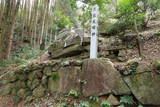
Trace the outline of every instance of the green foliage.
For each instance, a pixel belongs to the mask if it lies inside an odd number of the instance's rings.
[[[70,4],[72,8],[77,8],[76,4],[76,0],[70,0]]]
[[[70,90],[66,96],[65,94],[66,97],[73,96],[77,98],[78,97],[80,97],[80,95],[77,91],[73,90]]]
[[[90,107],[90,105],[88,101],[84,101],[80,102],[80,107]]]
[[[111,107],[111,105],[108,101],[104,101],[102,102],[101,102],[100,106],[103,107]]]
[[[144,22],[145,17],[145,13],[140,12],[138,11],[139,9],[138,4],[137,6],[138,0],[120,0],[118,3],[118,16],[115,17],[119,18],[120,23],[121,22],[125,22],[125,25],[129,28],[133,28],[134,24],[134,20],[135,21],[137,22],[137,26],[140,28],[143,27],[145,20]]]
[[[154,61],[152,65],[153,65],[154,69],[160,70],[160,61]]]
[[[135,73],[138,65],[139,64],[135,63],[130,66],[128,71],[130,74]]]
[[[98,96],[90,96],[89,98],[91,101],[98,102],[99,98],[98,100]]]
[[[62,29],[68,26],[69,27],[73,26],[73,22],[72,24],[70,17],[65,15],[62,11],[58,10],[56,10],[55,13],[56,19],[55,17],[54,23],[57,27],[57,29],[54,29],[60,31]]]
[[[135,103],[132,96],[126,95],[125,95],[121,97],[120,100],[121,103],[127,104],[131,105]]]
[[[53,80],[55,80],[59,79],[59,72],[52,72],[52,76]]]

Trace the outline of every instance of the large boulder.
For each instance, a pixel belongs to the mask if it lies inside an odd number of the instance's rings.
[[[151,72],[146,72],[144,73],[138,74],[129,76],[124,78],[125,82],[127,83],[131,90],[134,95],[137,99],[139,101],[143,104],[150,105],[160,105],[160,83],[159,85],[160,81],[160,75],[157,75],[153,77],[152,76]]]
[[[82,68],[81,79],[84,83],[82,89],[83,89],[82,91],[85,97],[86,96],[98,96],[112,93],[113,91],[114,93],[115,94],[120,95],[125,94],[129,94],[130,92],[129,88],[127,86],[122,79],[121,75],[120,74],[114,67],[112,62],[108,59],[90,59],[85,61],[84,62]]]

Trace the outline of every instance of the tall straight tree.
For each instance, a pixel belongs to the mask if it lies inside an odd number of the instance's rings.
[[[8,59],[9,57],[12,43],[12,39],[13,35],[14,27],[15,22],[19,7],[20,3],[20,0],[5,0],[5,4],[4,11],[2,15],[2,18],[0,20],[1,20],[0,33],[0,60]]]

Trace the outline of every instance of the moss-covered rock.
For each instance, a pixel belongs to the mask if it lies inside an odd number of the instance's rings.
[[[34,79],[31,84],[31,89],[33,89],[37,87],[41,82],[40,80],[36,79]]]
[[[34,78],[35,80],[36,74],[36,72],[33,72],[33,71],[29,73],[28,78],[31,82]]]
[[[41,97],[45,96],[45,93],[46,89],[41,85],[39,86],[33,90],[33,96],[38,97],[36,98]]]
[[[41,79],[43,75],[42,70],[43,69],[39,69],[34,71],[36,75],[36,77],[40,79],[40,77]]]
[[[136,70],[136,73],[141,73],[149,71],[151,71],[151,69],[149,68],[150,67],[144,64],[140,64],[140,66],[139,64]]]
[[[160,75],[156,75],[153,79],[152,76],[151,72],[146,72],[138,74],[125,77],[124,79],[127,84],[130,88],[133,94],[137,99],[137,100],[143,104],[150,105],[160,105],[160,89],[159,91],[160,87]]]
[[[1,86],[5,85],[9,83],[9,80],[0,80],[0,86]]]
[[[19,97],[20,96],[15,95],[11,97],[13,98],[12,99],[16,105],[17,104],[23,99]]]
[[[27,96],[26,98],[26,102],[31,102],[36,98],[33,96]]]
[[[5,95],[10,94],[12,89],[13,89],[14,84],[10,83],[0,88],[0,95],[3,95],[1,96]]]
[[[47,80],[48,77],[45,75],[43,75],[41,82],[42,85],[46,85],[48,81]]]
[[[83,62],[81,61],[83,60],[76,60],[72,62],[72,65],[75,66],[81,66]]]
[[[16,73],[14,72],[9,72],[7,76],[7,79],[11,82],[13,82],[17,80],[18,79]]]
[[[29,80],[25,83],[27,83],[27,88],[28,86],[31,90],[32,85],[32,81]]]
[[[47,76],[51,76],[52,72],[52,67],[48,66],[44,68],[43,73]]]
[[[17,96],[19,96],[21,98],[26,98],[31,92],[25,89],[19,89],[18,93],[17,91]]]
[[[52,77],[51,76],[48,80],[48,89],[51,94],[58,93],[60,88],[60,80],[58,78],[56,79]]]
[[[11,95],[17,95],[17,93],[19,89],[15,88],[14,87],[11,91]]]
[[[20,89],[21,88],[26,88],[27,86],[26,82],[24,81],[19,80],[14,83],[14,88]]]
[[[28,75],[27,77],[25,73],[21,73],[23,74],[17,74],[18,79],[22,81],[26,81],[28,79]]]

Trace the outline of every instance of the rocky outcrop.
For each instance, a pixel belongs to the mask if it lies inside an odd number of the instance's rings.
[[[63,41],[63,40],[55,42],[49,47],[48,52],[49,54],[52,59],[63,58],[79,56],[82,56],[82,54],[87,54],[85,58],[89,58],[88,55],[88,53],[90,49],[90,38],[88,37],[83,37],[83,39],[78,36],[77,37],[67,40]],[[126,48],[126,46],[124,46],[122,40],[117,37],[119,36],[112,37],[114,36],[107,38],[101,37],[100,36],[98,40],[99,42],[99,54],[102,58],[103,57],[114,55],[117,57],[118,56],[121,61],[122,61],[126,60],[125,56],[127,55]]]
[[[82,81],[86,81],[85,82],[83,86],[83,90],[82,90],[84,95],[87,96],[92,96],[96,95],[97,96],[109,94],[113,92],[118,95],[127,94],[131,93],[130,92],[129,88],[126,85],[122,79],[122,78],[120,74],[114,67],[112,62],[108,59],[90,59],[92,60],[88,60],[84,61],[82,68]]]
[[[59,58],[64,58],[78,55],[86,51],[88,51],[87,47],[89,44],[89,38],[85,37],[83,40],[82,44],[80,44],[81,40],[81,39],[78,35],[78,37],[71,39],[72,40],[62,41],[56,42],[51,45],[48,50],[48,52],[50,55],[50,57],[54,59]]]

